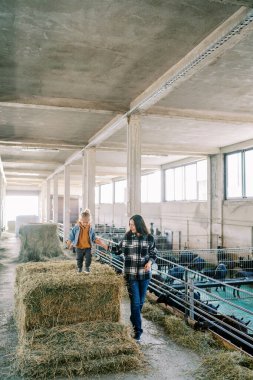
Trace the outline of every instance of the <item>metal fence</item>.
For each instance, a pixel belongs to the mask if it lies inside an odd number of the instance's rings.
[[[247,278],[253,276],[253,247],[247,247],[245,248],[200,249],[184,250],[167,250],[159,251],[159,255],[164,259],[167,259],[177,264],[185,266],[209,277],[213,277],[219,280],[222,280],[226,278]],[[167,268],[166,262],[159,263],[159,259],[158,262],[159,264],[166,272]]]
[[[191,253],[185,251],[177,251],[159,252],[156,264],[153,264],[153,276],[149,286],[149,291],[153,293],[157,296],[157,301],[175,308],[194,321],[196,329],[205,329],[207,328],[220,335],[242,349],[246,352],[252,354],[253,348],[253,276],[242,277],[230,276],[227,272],[222,274],[223,278],[215,278],[203,273],[203,267],[192,269]],[[209,269],[214,268],[223,263],[228,254],[237,255],[229,259],[226,263],[231,265],[235,268],[231,263],[235,261],[241,263],[240,255],[245,255],[243,261],[248,260],[248,256],[252,255],[252,249],[246,249],[222,250],[222,252],[216,252],[219,250],[195,250],[190,252],[194,254],[199,253],[193,259],[200,257],[205,257],[205,266],[209,264]],[[97,257],[102,263],[106,263],[113,266],[117,273],[123,273],[124,259],[100,248],[96,252]],[[105,240],[111,245],[117,244],[113,240]],[[224,255],[220,261],[220,254]]]

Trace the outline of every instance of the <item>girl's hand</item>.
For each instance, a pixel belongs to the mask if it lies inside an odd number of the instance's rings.
[[[72,247],[72,242],[70,240],[66,240],[66,243],[67,249],[71,249]]]
[[[144,267],[144,271],[146,272],[151,271],[151,267],[152,263],[150,261],[146,263]]]

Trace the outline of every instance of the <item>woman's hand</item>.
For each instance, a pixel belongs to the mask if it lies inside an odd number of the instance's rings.
[[[144,267],[144,271],[146,272],[151,271],[151,267],[152,263],[150,261],[146,263]]]
[[[99,245],[107,251],[108,249],[108,245],[104,243],[103,242],[101,239],[97,238],[96,237],[95,244],[98,244]]]

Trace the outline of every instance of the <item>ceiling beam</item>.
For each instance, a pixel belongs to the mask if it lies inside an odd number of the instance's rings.
[[[249,9],[242,7],[230,17],[210,34],[200,43],[179,61],[134,100],[130,105],[131,112],[141,112],[141,110],[149,108],[163,98],[177,85],[190,78],[195,73],[207,65],[215,58],[220,55],[226,50],[235,45],[245,37],[245,30],[250,29],[249,24],[243,23],[246,19],[251,17],[251,12],[249,15]]]
[[[142,155],[155,155],[166,156],[173,155],[194,156],[205,157],[210,154],[217,154],[221,151],[217,148],[212,148],[203,150],[195,149],[187,149],[187,148],[183,146],[179,147],[171,146],[168,145],[164,146],[152,144],[143,144],[142,147]]]
[[[248,123],[253,124],[253,114],[247,113],[220,112],[204,110],[184,109],[167,108],[165,107],[155,106],[140,114],[143,117],[155,118],[174,119],[186,119],[215,122],[222,122],[231,124],[232,123],[237,123],[241,124]]]
[[[88,148],[93,147],[100,144],[101,143],[105,140],[106,140],[116,132],[128,124],[127,123],[126,115],[117,115],[89,140],[88,145],[85,147]]]
[[[253,1],[251,0],[212,0],[210,1],[224,4],[231,4],[241,6],[245,6],[251,8],[253,8]]]
[[[249,139],[249,140],[244,141],[234,144],[223,147],[220,149],[221,153],[226,153],[233,152],[237,150],[242,150],[252,148],[253,144],[253,139]]]
[[[120,113],[124,113],[128,110],[126,108],[116,104],[107,102],[97,102],[87,101],[80,99],[57,98],[41,97],[26,97],[15,99],[11,99],[0,97],[0,107],[18,108],[29,109],[51,110],[58,111],[68,111],[83,113],[108,114]]]
[[[76,145],[63,143],[59,142],[49,143],[34,142],[28,141],[13,141],[7,140],[9,141],[0,140],[0,147],[9,147],[10,149],[15,148],[20,148],[21,150],[25,149],[25,150],[29,151],[30,148],[31,152],[33,149],[44,150],[46,151],[52,149],[57,151],[58,150],[76,150],[80,149],[84,146],[82,145]]]
[[[35,168],[41,167],[45,167],[45,165],[48,169],[50,167],[53,169],[59,165],[62,163],[51,161],[33,160],[35,159],[23,161],[22,160],[18,160],[18,162],[14,161],[15,159],[15,157],[9,158],[4,157],[2,160],[2,161],[4,168],[15,168],[13,169],[28,167],[26,168],[30,168],[37,167]]]

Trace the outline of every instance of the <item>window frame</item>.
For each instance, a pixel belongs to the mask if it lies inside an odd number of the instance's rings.
[[[198,168],[197,163],[201,161],[206,161],[207,163],[207,159],[197,160],[199,161],[189,162],[178,166],[170,167],[164,170],[164,201],[167,202],[207,202],[207,181],[208,179],[206,177],[206,199],[199,199],[200,192],[199,191],[198,170]],[[192,165],[196,167],[195,172],[196,172],[196,176],[195,180],[196,184],[196,198],[192,199],[186,199],[186,192],[187,194],[186,187],[186,167],[190,166],[191,165]],[[182,199],[176,199],[175,200],[177,191],[176,186],[175,176],[175,172],[177,168],[182,168],[183,174],[182,172],[183,184],[182,195]],[[174,179],[173,187],[174,185],[173,192],[171,188],[171,193],[174,193],[174,199],[168,199],[167,194],[168,196],[167,189],[167,179],[166,172],[171,170],[173,171],[173,175],[172,175]]]
[[[251,200],[253,199],[253,195],[251,196],[247,196],[246,193],[246,168],[245,153],[249,151],[253,151],[253,148],[249,148],[247,149],[237,150],[232,152],[226,153],[225,152],[224,159],[224,188],[225,200],[229,201],[232,200]],[[241,157],[241,196],[229,197],[228,194],[228,162],[227,158],[232,155],[237,154],[240,153]]]

